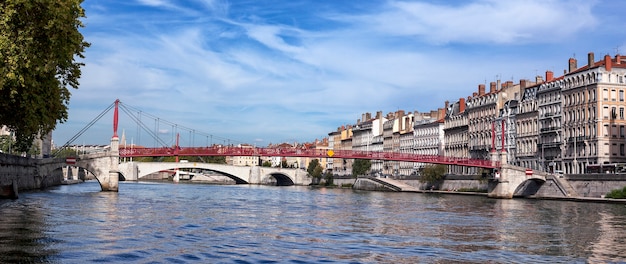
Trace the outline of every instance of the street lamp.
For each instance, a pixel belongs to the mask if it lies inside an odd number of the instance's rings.
[[[578,171],[577,154],[577,137],[581,135],[580,131],[578,134],[578,136],[575,136],[574,141],[574,161],[573,159],[574,166],[574,170],[578,175]]]

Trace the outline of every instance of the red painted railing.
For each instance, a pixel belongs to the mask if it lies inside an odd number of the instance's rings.
[[[222,147],[192,147],[170,148],[128,148],[120,147],[120,157],[152,157],[175,156],[261,156],[300,157],[323,158],[334,158],[383,160],[404,161],[436,164],[455,165],[472,167],[491,168],[497,168],[500,166],[499,162],[493,162],[489,160],[460,158],[430,155],[423,155],[407,153],[364,151],[340,150],[333,150],[331,155],[328,150],[314,149],[280,148],[251,148],[229,147],[224,146]]]

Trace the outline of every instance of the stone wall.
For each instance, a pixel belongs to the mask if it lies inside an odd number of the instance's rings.
[[[62,171],[60,170],[45,172],[40,169],[42,160],[38,159],[11,155],[0,153],[0,186],[5,186],[17,181],[18,190],[28,190],[44,188],[46,187],[60,185],[62,180]]]

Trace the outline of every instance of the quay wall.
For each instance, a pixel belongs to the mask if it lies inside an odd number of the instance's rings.
[[[15,182],[17,185],[18,190],[28,190],[39,189],[62,184],[62,170],[58,170],[50,172],[43,169],[47,162],[59,162],[57,161],[49,161],[40,159],[11,155],[0,153],[0,186],[4,186],[11,185]]]
[[[533,196],[537,198],[565,197],[578,198],[602,198],[608,193],[616,189],[623,189],[626,185],[626,174],[582,174],[578,175],[566,175],[555,179],[556,176],[551,178],[547,178],[545,183],[541,185]],[[475,176],[453,175],[447,175],[445,180],[433,186],[427,183],[422,183],[417,179],[396,179],[396,180],[408,185],[415,187],[421,190],[430,190],[430,187],[439,187],[434,189],[445,191],[457,191],[466,190],[481,191],[486,193],[491,183],[486,180],[477,180]],[[389,191],[389,189],[379,184],[371,182],[363,185],[354,185],[355,189],[372,191],[385,190]]]

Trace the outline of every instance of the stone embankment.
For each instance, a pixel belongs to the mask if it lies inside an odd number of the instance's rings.
[[[30,190],[43,188],[62,184],[62,174],[61,170],[55,171],[51,173],[41,173],[40,168],[46,162],[52,162],[49,160],[45,160],[18,156],[3,154],[5,153],[0,153],[0,187],[5,195],[5,198],[17,198],[18,192],[24,190]],[[10,193],[9,188],[18,191],[13,195]]]
[[[542,199],[553,199],[575,201],[604,202],[613,203],[622,203],[626,204],[626,200],[609,199],[605,199],[604,195],[615,189],[620,189],[626,186],[626,174],[582,174],[580,175],[555,175],[546,178],[546,182],[534,188],[528,188],[535,192],[517,195],[516,197],[520,197]],[[430,184],[422,183],[415,179],[407,180],[395,180],[387,178],[382,178],[368,177],[356,179],[353,188],[358,190],[381,191],[395,191],[450,194],[482,195],[487,196],[487,191],[492,183],[486,180],[479,180],[475,179],[471,176],[455,175],[447,175],[445,180],[440,183],[438,188],[432,189]]]

